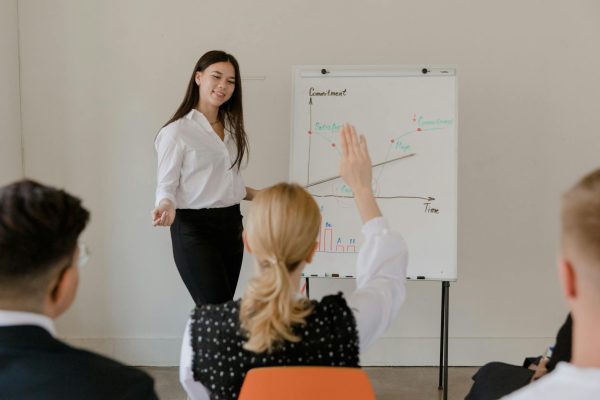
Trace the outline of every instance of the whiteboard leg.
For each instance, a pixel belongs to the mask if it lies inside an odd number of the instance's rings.
[[[310,299],[309,284],[309,277],[305,277],[305,289],[306,297]]]
[[[450,282],[444,281],[442,283],[441,320],[440,347],[439,381],[438,389],[443,391],[443,400],[447,400],[448,390],[448,343],[449,329],[448,331],[449,323],[449,294]]]
[[[442,283],[441,307],[440,339],[439,368],[439,377],[438,390],[443,390],[443,366],[444,344],[444,323],[445,301],[445,290]]]

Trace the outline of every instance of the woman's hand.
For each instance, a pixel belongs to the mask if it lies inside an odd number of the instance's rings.
[[[173,222],[176,216],[176,212],[172,202],[168,199],[164,199],[160,201],[159,206],[152,211],[152,216],[153,226],[170,226]]]
[[[366,189],[371,190],[372,171],[371,162],[368,151],[366,140],[363,135],[358,136],[353,125],[344,124],[340,132],[340,136],[342,151],[342,158],[340,164],[340,175],[349,186],[355,191]]]
[[[354,194],[355,201],[361,217],[362,222],[365,223],[373,218],[381,216],[381,213],[373,195],[371,183],[372,179],[372,167],[366,140],[364,136],[358,136],[353,126],[345,123],[340,132],[340,138],[342,150],[342,158],[340,162],[340,175],[351,188]]]
[[[256,194],[260,192],[261,191],[248,186],[246,186],[246,195],[244,198],[244,200],[251,201],[253,200],[256,195]]]

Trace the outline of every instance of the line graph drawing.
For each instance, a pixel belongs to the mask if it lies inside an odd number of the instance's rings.
[[[325,183],[337,179],[341,178],[340,177],[339,175],[335,176],[326,178],[313,182],[308,183],[304,186],[307,188]],[[386,164],[410,157],[411,157],[417,154],[416,153],[412,153],[407,155],[388,160],[375,164],[372,165],[372,168],[378,167],[383,165]]]
[[[457,134],[456,77],[432,73],[425,76],[418,70],[403,68],[396,70],[349,66],[332,69],[333,73],[322,76],[320,68],[303,66],[294,70],[292,131],[290,147],[290,180],[302,183],[320,208],[322,220],[318,233],[317,252],[311,265],[311,276],[355,276],[354,261],[364,239],[361,233],[363,224],[357,211],[353,191],[338,175],[342,150],[338,133],[345,122],[352,123],[367,139],[372,162],[372,191],[390,228],[402,234],[411,253],[408,275],[432,278],[456,278],[457,203],[456,198]]]
[[[373,168],[377,170],[373,178],[373,186],[379,186],[380,182],[388,164],[407,158],[415,156],[416,152],[408,153],[413,150],[410,141],[410,136],[445,129],[440,126],[435,126],[443,123],[448,125],[452,123],[452,119],[426,119],[420,114],[417,118],[417,113],[413,112],[410,120],[415,126],[410,129],[391,137],[384,156],[383,161],[373,164]],[[309,136],[308,145],[307,180],[304,188],[309,188],[326,183],[333,180],[342,178],[339,175],[320,179],[315,181],[311,181],[311,158],[313,143],[312,137],[320,138],[318,139],[326,144],[329,149],[333,150],[338,157],[341,158],[341,153],[335,139],[327,137],[322,131],[325,131],[332,135],[337,135],[343,124],[335,121],[327,123],[313,120],[313,98],[309,96],[309,128],[307,131]],[[376,193],[375,197],[382,200],[401,199],[413,199],[417,200],[434,201],[436,197],[429,195],[407,195],[403,194],[391,195],[377,195]],[[337,193],[319,194],[311,191],[312,195],[317,198],[354,198],[350,190],[350,194],[341,194]],[[392,155],[403,154],[392,158]]]

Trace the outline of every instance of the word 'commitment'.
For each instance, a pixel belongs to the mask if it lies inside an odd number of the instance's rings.
[[[325,90],[317,90],[313,87],[312,86],[309,90],[309,96],[313,97],[314,96],[346,96],[347,94],[347,89],[345,89],[338,91],[334,91],[329,89]]]

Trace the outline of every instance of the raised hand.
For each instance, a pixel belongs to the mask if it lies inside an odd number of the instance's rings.
[[[371,183],[372,177],[372,167],[366,140],[364,136],[358,136],[354,127],[345,123],[340,132],[340,139],[342,150],[342,158],[340,162],[340,175],[351,188],[354,194],[354,198],[362,220],[364,224],[371,219],[382,215],[373,195]]]
[[[340,164],[340,175],[349,186],[355,191],[367,188],[370,190],[372,177],[372,168],[366,140],[363,135],[358,136],[354,127],[348,124],[344,124],[340,132],[340,138],[342,150],[342,158]]]

